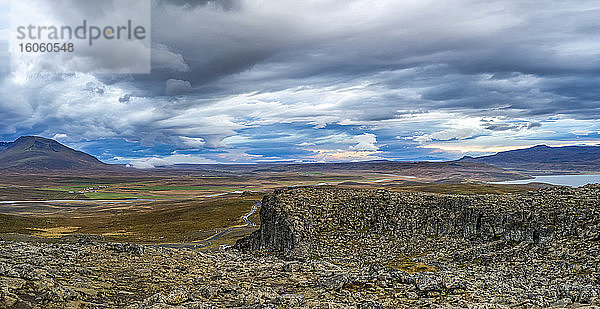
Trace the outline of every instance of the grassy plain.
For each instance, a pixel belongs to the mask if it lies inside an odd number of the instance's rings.
[[[442,193],[488,193],[499,194],[530,190],[528,186],[506,186],[475,183],[481,178],[490,177],[488,172],[484,171],[482,176],[476,173],[473,181],[462,166],[456,171],[441,170],[437,176],[428,166],[422,172],[411,170],[375,172],[371,170],[342,169],[324,170],[256,170],[218,171],[172,170],[145,172],[130,172],[119,174],[77,175],[44,174],[40,175],[14,174],[0,175],[0,238],[10,238],[26,235],[49,240],[74,234],[90,234],[101,235],[105,240],[142,243],[185,243],[204,239],[228,227],[241,224],[241,217],[249,211],[255,202],[276,188],[289,186],[332,185],[366,188],[383,188],[396,191],[420,191]],[[213,244],[229,244],[257,228],[246,228],[233,232]],[[258,212],[251,217],[252,222],[259,223]],[[11,203],[7,201],[39,201],[24,203]],[[438,181],[442,176],[451,181]]]

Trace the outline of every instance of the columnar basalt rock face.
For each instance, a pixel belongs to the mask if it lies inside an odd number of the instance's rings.
[[[362,269],[378,265],[383,267],[381,273],[390,276],[397,271],[410,275],[415,290],[394,291],[407,297],[397,304],[410,306],[436,304],[455,306],[491,305],[497,307],[520,305],[527,307],[561,307],[573,304],[600,304],[600,186],[592,185],[581,188],[549,188],[521,194],[503,195],[476,195],[470,196],[346,189],[331,187],[310,187],[281,189],[264,199],[261,212],[262,229],[235,244],[239,250],[274,253],[287,259],[307,261],[327,261],[348,269]],[[372,282],[350,276],[343,286],[348,289],[373,290]],[[379,287],[393,289],[395,284],[389,282]]]
[[[598,186],[588,186],[580,189],[559,188],[545,189],[523,194],[466,196],[365,190],[305,187],[279,190],[264,199],[261,211],[261,228],[251,236],[238,242],[237,247],[243,249],[269,249],[289,257],[302,258],[311,253],[311,249],[321,250],[318,245],[333,237],[335,242],[347,244],[359,239],[373,237],[392,238],[401,241],[416,241],[422,239],[449,238],[456,240],[478,243],[500,240],[514,242],[528,241],[535,243],[542,243],[564,238],[589,239],[597,238],[600,225],[600,190]],[[374,247],[380,247],[382,243],[374,242]]]

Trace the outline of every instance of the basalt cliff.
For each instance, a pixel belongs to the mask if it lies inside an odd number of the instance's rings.
[[[600,186],[590,185],[579,189],[561,188],[542,189],[524,194],[463,196],[348,189],[307,187],[278,190],[265,198],[260,212],[262,223],[260,230],[235,244],[242,251],[267,252],[286,259],[306,261],[326,261],[350,271],[339,278],[339,288],[366,297],[376,295],[377,302],[389,307],[433,305],[464,307],[479,305],[488,306],[559,307],[574,304],[600,305]]]

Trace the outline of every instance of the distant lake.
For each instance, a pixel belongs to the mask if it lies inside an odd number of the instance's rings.
[[[574,187],[579,187],[588,184],[600,183],[600,175],[552,175],[550,176],[537,176],[532,179],[518,180],[499,182],[493,182],[493,184],[527,184],[535,182],[544,183]]]

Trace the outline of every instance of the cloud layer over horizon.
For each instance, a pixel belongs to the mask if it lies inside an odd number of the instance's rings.
[[[385,159],[404,160],[442,160],[543,144],[552,145],[600,144],[600,39],[600,4],[596,1],[480,1],[308,0],[277,0],[177,1],[155,0],[152,9],[152,75],[51,74],[42,72],[11,72],[8,52],[0,53],[0,140],[12,140],[21,135],[39,135],[55,139],[109,162],[131,163],[140,167],[179,163],[249,162],[310,162]],[[0,44],[7,50],[10,21],[8,0],[0,3]]]

